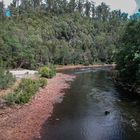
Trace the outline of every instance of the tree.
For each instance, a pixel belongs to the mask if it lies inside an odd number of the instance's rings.
[[[96,11],[96,15],[98,20],[105,21],[107,21],[109,16],[109,10],[110,10],[108,6],[104,3],[102,1],[101,5],[97,6]]]
[[[77,7],[78,12],[81,14],[83,14],[84,2],[84,0],[78,0]]]
[[[130,21],[127,26],[123,35],[121,41],[117,57],[117,67],[119,74],[120,75],[118,75],[122,82],[130,84],[134,84],[136,85],[140,84],[140,50],[140,37],[139,39],[140,33],[140,21]]]
[[[76,7],[76,0],[70,0],[69,5],[68,3],[69,11],[70,12],[74,12]]]
[[[91,9],[92,19],[94,19],[96,14],[96,10],[94,2],[91,2]]]
[[[42,0],[33,0],[33,5],[34,9],[38,7],[40,7]]]
[[[0,3],[0,18],[1,22],[4,17],[4,4],[2,0]]]
[[[90,17],[91,13],[91,2],[90,2],[87,0],[86,0],[85,7],[85,13],[87,17]]]

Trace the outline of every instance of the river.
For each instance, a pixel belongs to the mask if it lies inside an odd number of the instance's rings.
[[[76,75],[77,77],[71,84],[70,89],[65,90],[66,93],[64,97],[59,100],[54,106],[54,110],[52,115],[44,124],[41,131],[41,140],[140,140],[140,98],[132,96],[132,94],[127,93],[115,87],[111,78],[110,68],[97,68],[95,69],[83,69],[77,70],[65,71],[65,73],[71,73]]]

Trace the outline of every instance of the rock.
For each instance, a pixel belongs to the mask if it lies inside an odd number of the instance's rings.
[[[104,113],[105,115],[109,115],[111,113],[109,111],[105,111]]]
[[[135,127],[137,126],[137,122],[133,119],[130,120],[132,126]]]
[[[61,119],[57,118],[56,117],[56,121],[59,121]]]

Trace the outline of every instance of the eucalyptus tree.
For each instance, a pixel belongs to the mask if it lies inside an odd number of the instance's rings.
[[[40,7],[41,5],[42,0],[32,0],[32,3],[35,10],[36,7]]]
[[[27,13],[27,11],[31,11],[29,10],[33,9],[33,1],[29,0],[22,0],[20,6],[20,10],[22,10],[22,12]]]
[[[85,15],[88,17],[92,16],[91,15],[91,6],[92,6],[91,2],[90,2],[87,0],[86,0],[85,7]]]
[[[107,21],[108,19],[110,9],[109,6],[108,7],[105,3],[101,3],[102,15],[102,19],[103,21]]]
[[[77,3],[77,9],[80,14],[83,15],[84,8],[84,4],[85,0],[78,0]]]
[[[70,0],[68,4],[69,13],[70,12],[74,12],[76,7],[76,0]]]
[[[104,21],[108,20],[110,10],[108,6],[104,3],[102,1],[101,5],[97,6],[96,11],[96,16],[98,20]]]
[[[2,0],[0,3],[0,16],[1,22],[4,17],[4,4]]]
[[[96,14],[96,8],[94,2],[91,2],[91,11],[92,19],[94,19]]]

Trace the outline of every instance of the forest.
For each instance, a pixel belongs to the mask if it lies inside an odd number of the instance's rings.
[[[40,0],[25,0],[20,2],[20,5],[18,0],[14,0],[8,8],[10,9],[11,13],[11,17],[5,17],[3,13],[4,6],[3,2],[0,2],[0,61],[8,68],[18,68],[35,69],[41,66],[47,65],[51,63],[55,65],[82,64],[86,65],[99,63],[103,63],[110,64],[115,63],[117,64],[118,76],[123,82],[127,82],[131,84],[140,84],[140,37],[139,39],[140,31],[140,23],[138,19],[135,15],[129,18],[127,13],[122,12],[118,10],[111,11],[109,6],[102,2],[101,5],[95,6],[94,2],[91,2],[87,0],[47,0],[44,2]]]
[[[45,65],[49,63],[65,65],[70,64],[87,64],[85,65],[96,63],[111,63],[115,61],[114,56],[119,38],[122,34],[123,28],[127,21],[127,14],[120,11],[110,11],[109,7],[104,3],[96,7],[95,7],[94,3],[88,1],[84,2],[83,0],[78,1],[74,0],[68,2],[65,0],[51,0],[43,4],[38,0],[33,1],[25,0],[18,7],[16,1],[8,7],[11,9],[12,16],[9,18],[1,16],[1,23],[0,27],[2,27],[0,33],[0,59],[5,62],[6,62],[8,67],[13,68],[23,68],[34,69],[41,65]]]

